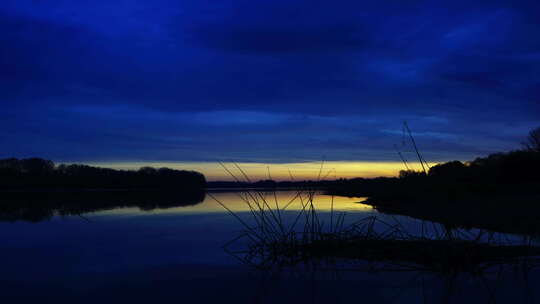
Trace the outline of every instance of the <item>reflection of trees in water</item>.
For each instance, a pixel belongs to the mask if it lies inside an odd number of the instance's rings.
[[[0,221],[12,221],[23,220],[35,222],[49,219],[55,215],[80,215],[84,213],[123,207],[138,207],[142,210],[192,205],[202,202],[204,198],[204,191],[206,184],[205,177],[200,173],[191,171],[144,167],[136,171],[101,168],[78,164],[56,166],[52,161],[38,158],[20,159],[0,159],[0,217]]]
[[[20,220],[34,222],[38,222],[51,219],[55,215],[67,216],[72,215],[81,215],[86,213],[125,207],[137,207],[145,211],[150,211],[156,209],[163,209],[175,207],[196,205],[202,202],[205,197],[205,191],[180,192],[156,190],[150,190],[146,191],[110,191],[50,192],[17,192],[3,193],[4,195],[0,202],[0,221],[7,221],[11,222]]]

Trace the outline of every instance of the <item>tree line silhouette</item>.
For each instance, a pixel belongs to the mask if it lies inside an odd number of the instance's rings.
[[[167,168],[159,168],[143,167],[138,170],[118,170],[106,168],[102,168],[79,164],[65,165],[67,164],[55,165],[53,161],[39,158],[18,159],[14,158],[0,160],[0,189],[129,189],[172,188],[187,191],[199,191],[205,189],[206,183],[204,175],[195,171],[175,170]]]
[[[540,192],[540,127],[530,132],[522,149],[508,152],[491,154],[485,157],[480,157],[468,162],[464,162],[456,160],[435,165],[425,172],[413,170],[403,170],[399,172],[399,176],[394,178],[383,178],[368,179],[360,178],[344,180],[331,186],[330,192],[337,194],[343,194],[353,196],[370,196],[374,198],[387,199],[433,199],[433,198],[454,200],[461,197],[477,194],[484,195],[494,195],[502,193],[515,194],[527,194]]]
[[[425,171],[402,170],[397,178],[357,179],[344,180],[331,186],[328,191],[333,194],[353,196],[365,196],[369,198],[364,202],[373,206],[380,212],[405,215],[420,219],[443,223],[450,226],[472,228],[481,228],[495,231],[540,236],[540,128],[530,132],[526,142],[522,149],[503,153],[496,153],[467,162],[451,161],[436,165]]]
[[[20,220],[34,222],[47,220],[56,215],[81,215],[85,213],[121,207],[137,207],[143,210],[149,210],[194,205],[204,201],[206,181],[204,176],[198,172],[160,168],[143,167],[138,170],[117,170],[77,164],[66,165],[62,164],[57,166],[52,161],[39,158],[20,159],[11,158],[0,160],[0,221],[16,221]]]

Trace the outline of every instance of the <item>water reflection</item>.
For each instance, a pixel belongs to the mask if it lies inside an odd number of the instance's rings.
[[[2,300],[8,303],[91,303],[110,302],[149,303],[178,301],[184,303],[209,303],[213,302],[254,303],[347,303],[352,301],[370,303],[537,303],[539,290],[533,287],[539,284],[539,272],[534,269],[526,271],[520,266],[495,269],[480,276],[468,274],[445,275],[414,271],[386,271],[382,268],[358,272],[360,262],[341,264],[339,269],[322,265],[308,269],[302,268],[268,272],[259,272],[243,266],[223,251],[222,246],[235,237],[242,228],[219,204],[207,196],[190,205],[180,207],[177,202],[187,202],[169,197],[162,200],[144,200],[140,197],[108,203],[86,209],[84,202],[101,201],[88,197],[78,203],[79,209],[68,209],[68,199],[47,220],[38,223],[20,222],[0,222],[0,266],[2,270],[0,274]],[[370,207],[358,203],[362,198],[333,197],[319,194],[313,202],[321,213],[321,220],[327,221],[331,207],[340,212],[347,211],[350,222],[378,213]],[[228,192],[214,193],[226,206],[248,218],[248,208],[239,198],[238,193]],[[402,225],[412,233],[431,235],[438,231],[413,218],[396,216]],[[289,201],[297,193],[293,191],[282,191],[275,194],[280,205]],[[294,215],[300,208],[300,204],[293,204],[287,209]],[[80,212],[90,221],[69,214],[69,210]],[[392,224],[393,216],[378,214],[380,218]],[[266,193],[269,203],[274,201],[273,193]],[[57,216],[62,209],[66,217]]]
[[[150,211],[158,209],[164,209],[182,206],[189,206],[196,205],[204,201],[205,195],[204,191],[184,192],[180,193],[171,191],[76,191],[43,192],[5,192],[0,200],[0,221],[12,222],[17,221],[39,222],[51,219],[55,216],[67,216],[74,215],[83,217],[87,213],[131,207],[136,207],[142,211]]]
[[[313,202],[318,211],[323,212],[329,212],[332,208],[336,210],[347,212],[369,212],[373,211],[373,207],[360,203],[367,198],[333,196],[317,193]],[[261,195],[260,200],[264,199],[273,209],[277,206],[281,209],[287,206],[286,211],[300,211],[303,207],[302,203],[298,196],[301,195],[305,199],[307,192],[292,191],[274,191],[263,192],[259,191],[255,194],[251,193],[251,195]],[[210,193],[218,200],[222,203],[229,209],[234,212],[247,212],[251,210],[244,200],[247,194],[240,192],[220,192],[216,194]],[[207,198],[204,203],[188,210],[207,212],[225,212],[224,208],[212,198]]]
[[[157,191],[117,192],[110,191],[104,192],[92,191],[94,192],[70,192],[48,193],[43,197],[44,193],[34,193],[21,198],[14,194],[9,198],[3,198],[0,202],[0,221],[6,221],[10,222],[19,220],[33,222],[49,220],[55,216],[67,216],[71,215],[82,216],[88,213],[96,213],[100,215],[139,215],[148,212],[148,215],[159,214],[212,213],[224,213],[225,209],[214,200],[201,192],[189,193],[161,192]],[[371,206],[358,204],[366,198],[352,198],[319,194],[315,202],[321,212],[328,211],[333,207],[337,210],[355,212],[370,212],[374,210]],[[242,212],[249,211],[248,207],[241,199],[242,192],[210,192],[234,212]],[[260,192],[269,198],[272,202],[276,201],[281,204],[291,201],[297,195],[297,191],[277,191],[275,192]],[[290,211],[296,211],[303,207],[297,199],[286,209]]]

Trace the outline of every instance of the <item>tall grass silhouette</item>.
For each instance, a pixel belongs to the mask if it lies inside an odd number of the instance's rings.
[[[344,223],[345,213],[334,212],[333,196],[332,195],[330,222],[326,224],[320,217],[314,202],[315,197],[319,189],[305,187],[295,190],[294,194],[291,199],[285,202],[280,202],[276,194],[276,189],[255,190],[247,189],[239,193],[239,199],[243,201],[248,208],[251,219],[249,223],[238,214],[234,212],[216,197],[210,193],[208,195],[232,215],[245,229],[237,239],[246,238],[250,240],[249,247],[246,251],[234,253],[246,253],[242,261],[262,267],[276,263],[281,264],[295,264],[302,258],[302,248],[311,243],[325,240],[344,230]],[[231,165],[234,169],[229,168],[225,164],[219,163],[236,182],[252,182],[244,170],[235,163]],[[323,176],[323,161],[318,174],[317,181],[326,178],[327,174]],[[284,212],[295,213],[293,217],[288,216],[286,221]],[[290,207],[294,204],[300,207],[293,211]],[[289,172],[290,178],[294,181],[293,174]]]
[[[536,267],[539,261],[540,251],[533,238],[524,236],[519,242],[510,239],[504,234],[481,230],[473,232],[462,229],[454,228],[432,222],[422,222],[420,233],[411,233],[393,216],[388,216],[388,220],[383,220],[376,216],[368,216],[355,221],[345,221],[346,213],[334,210],[334,196],[330,196],[331,201],[329,214],[322,215],[315,205],[315,198],[321,189],[309,188],[297,189],[288,201],[280,202],[275,189],[245,189],[237,195],[247,206],[249,217],[235,212],[211,193],[207,194],[230,213],[244,227],[239,236],[225,245],[225,249],[244,263],[263,269],[311,263],[323,260],[359,260],[371,262],[369,268],[373,270],[374,264],[379,270],[424,271],[450,273],[463,272],[478,273],[497,265],[519,263],[523,265]],[[244,170],[234,162],[230,168],[221,162],[221,165],[233,179],[239,182],[252,182]],[[230,250],[231,245],[243,239],[243,248],[237,250]],[[317,178],[318,182],[324,177],[322,163]],[[293,204],[297,204],[295,208],[290,208]]]

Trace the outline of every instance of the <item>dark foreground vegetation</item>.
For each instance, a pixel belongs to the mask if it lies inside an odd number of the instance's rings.
[[[52,161],[36,158],[18,160],[13,158],[0,160],[0,221],[14,221],[18,220],[39,221],[48,219],[55,215],[79,215],[90,212],[121,207],[138,207],[144,210],[151,210],[157,208],[165,208],[198,204],[204,200],[206,182],[204,176],[198,172],[175,170],[164,168],[156,169],[148,167],[144,167],[136,171],[117,170],[76,164],[56,166]]]
[[[460,273],[468,273],[482,278],[489,273],[507,267],[527,269],[540,267],[540,247],[537,239],[540,225],[539,187],[540,149],[527,148],[523,150],[491,155],[465,164],[457,161],[441,164],[422,172],[402,171],[398,178],[356,179],[331,183],[328,190],[335,194],[370,197],[369,202],[382,211],[411,215],[422,219],[420,231],[411,232],[392,216],[393,222],[384,222],[374,215],[345,225],[345,214],[334,212],[332,203],[330,214],[322,215],[313,203],[317,190],[299,190],[291,202],[282,202],[256,189],[247,189],[239,198],[250,208],[250,221],[233,212],[217,199],[210,195],[244,226],[244,230],[232,243],[230,253],[245,263],[263,269],[287,266],[336,263],[342,266],[351,267],[348,261],[358,261],[365,271],[408,271],[437,273],[454,277]],[[295,202],[301,206],[292,217],[288,207]],[[517,238],[495,231],[524,234]],[[470,219],[471,226],[463,228],[465,219]],[[239,239],[244,245],[239,250],[235,244]],[[289,222],[282,217],[287,211],[289,215]],[[483,228],[489,228],[470,230],[470,227]],[[529,221],[521,222],[525,216]],[[521,216],[518,221],[513,215]],[[423,219],[433,220],[426,223]]]
[[[483,275],[500,267],[536,268],[540,266],[540,249],[531,236],[515,239],[508,239],[506,235],[485,230],[470,231],[432,222],[421,225],[423,230],[416,232],[409,231],[397,220],[386,222],[374,215],[346,224],[344,220],[345,214],[340,212],[320,213],[313,202],[317,191],[298,191],[293,200],[286,202],[279,202],[266,193],[255,190],[248,190],[238,197],[251,209],[251,219],[231,211],[216,198],[208,194],[233,215],[244,227],[242,233],[225,247],[231,254],[247,264],[262,269],[303,266],[332,267],[370,271],[400,271],[427,272],[453,276],[462,273],[477,275]],[[300,204],[301,208],[294,211],[288,209],[291,204]],[[283,215],[288,212],[287,220]],[[351,264],[351,260],[360,264]]]
[[[268,190],[254,189],[246,189],[237,196],[249,207],[248,217],[234,212],[211,193],[207,194],[232,215],[244,228],[240,235],[224,247],[228,252],[245,263],[263,269],[304,264],[312,265],[322,260],[326,262],[333,260],[351,260],[368,262],[369,270],[424,271],[448,274],[465,272],[478,274],[497,266],[517,263],[524,267],[539,267],[540,247],[537,246],[532,236],[524,236],[519,242],[503,239],[493,231],[479,230],[473,233],[450,225],[430,222],[431,228],[425,231],[423,220],[421,232],[410,232],[398,221],[390,223],[381,220],[374,215],[346,224],[344,212],[334,212],[333,199],[329,214],[321,214],[314,203],[314,199],[319,190],[298,189],[292,200],[280,202],[275,195],[268,194]],[[293,211],[290,206],[294,204],[300,206]],[[242,175],[249,181],[243,170]],[[239,239],[241,246],[237,247]]]
[[[497,153],[468,162],[452,161],[434,166],[424,171],[402,170],[398,178],[353,179],[339,182],[329,187],[329,193],[351,196],[366,196],[370,198],[364,203],[374,205],[380,212],[401,214],[462,227],[476,227],[499,231],[515,233],[540,234],[540,129],[531,132],[524,149],[503,153]]]

